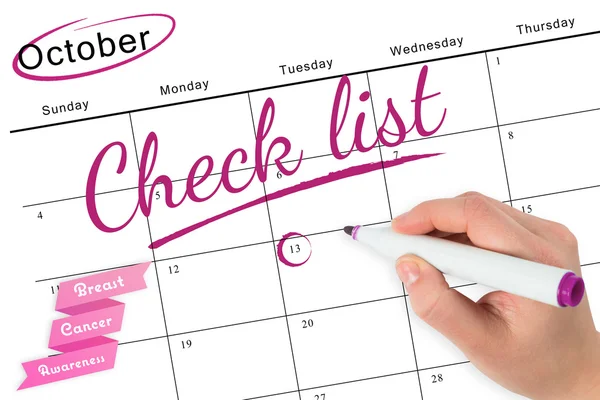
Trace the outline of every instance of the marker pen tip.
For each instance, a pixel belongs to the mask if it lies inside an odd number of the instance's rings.
[[[352,234],[354,227],[352,226],[345,226],[343,230],[344,230],[345,233],[351,236],[352,236]]]

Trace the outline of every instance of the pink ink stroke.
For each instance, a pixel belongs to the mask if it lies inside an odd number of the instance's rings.
[[[186,227],[168,235],[151,243],[148,247],[156,249],[195,230],[221,219],[254,206],[292,194],[353,176],[357,176],[384,168],[388,168],[421,159],[437,156],[444,153],[431,153],[429,154],[411,155],[388,161],[368,163],[351,167],[330,173],[327,175],[303,182],[269,194],[251,201],[219,214]]]
[[[119,21],[137,18],[154,17],[161,17],[169,19],[172,25],[169,32],[156,44],[150,48],[122,61],[97,69],[73,74],[53,76],[46,76],[29,74],[21,70],[18,63],[19,59],[19,54],[22,50],[15,55],[12,64],[13,69],[16,74],[26,79],[41,81],[57,81],[66,80],[83,77],[96,74],[116,68],[131,62],[153,51],[165,42],[174,32],[176,25],[176,21],[172,16],[165,14],[142,14],[119,18],[90,25],[75,29],[74,31],[80,30],[96,26]],[[88,18],[82,18],[55,28],[31,40],[28,44],[33,45],[46,37],[57,31],[87,19]]]
[[[284,252],[283,247],[286,240],[296,236],[303,238],[308,242],[309,246],[311,246],[310,240],[305,236],[299,233],[295,232],[290,232],[282,236],[282,238],[277,246],[277,255],[280,261],[284,264],[291,267],[298,267],[306,263],[310,258],[312,254],[312,247],[308,256],[304,261],[297,263],[292,262],[286,258]]]

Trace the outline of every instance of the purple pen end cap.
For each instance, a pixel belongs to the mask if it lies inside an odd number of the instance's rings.
[[[562,307],[568,306],[573,307],[577,306],[581,301],[585,291],[585,287],[583,279],[572,272],[569,272],[564,275],[559,284],[557,295],[558,304]]]
[[[352,232],[351,236],[353,240],[357,240],[356,236],[358,231],[359,230],[361,226],[360,225],[356,225],[352,230]]]

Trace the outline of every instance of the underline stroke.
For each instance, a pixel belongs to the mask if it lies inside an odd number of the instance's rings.
[[[149,246],[149,248],[158,248],[197,229],[226,217],[254,206],[292,194],[346,178],[360,175],[378,170],[384,168],[388,168],[421,159],[434,157],[445,153],[431,153],[429,154],[423,154],[404,156],[394,160],[373,162],[350,167],[345,169],[329,173],[329,174],[288,187],[261,197],[209,218],[201,221],[179,230],[153,242]]]

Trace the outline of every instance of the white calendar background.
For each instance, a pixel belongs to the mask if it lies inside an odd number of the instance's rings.
[[[394,269],[349,241],[340,229],[346,224],[382,224],[424,200],[476,190],[526,212],[565,224],[578,236],[582,269],[596,323],[600,327],[600,250],[597,227],[600,223],[600,22],[597,6],[507,3],[404,5],[379,1],[330,4],[309,1],[286,4],[278,2],[181,5],[158,2],[83,4],[77,2],[12,4],[2,28],[1,208],[3,257],[1,369],[2,399],[267,399],[271,400],[436,399],[520,399],[493,383],[476,370],[456,347],[417,318]],[[189,169],[198,157],[210,154],[218,167],[233,148],[254,149],[256,120],[267,97],[275,101],[276,117],[269,138],[282,135],[291,140],[290,167],[303,150],[303,161],[297,173],[278,179],[273,165],[264,184],[256,180],[240,194],[221,192],[208,201],[169,209],[162,198],[155,199],[149,219],[138,213],[129,226],[118,233],[102,233],[92,225],[86,211],[85,188],[88,171],[98,152],[111,141],[122,141],[129,151],[125,174],[103,173],[96,198],[103,217],[111,226],[129,217],[137,201],[137,159],[149,131],[157,132],[160,152],[150,182],[161,173],[173,178],[176,199],[182,194]],[[148,289],[118,298],[126,304],[123,329],[113,336],[119,343],[115,369],[16,393],[25,376],[19,363],[54,353],[46,348],[51,321],[61,315],[54,311],[56,285],[69,278],[153,260],[145,276]],[[86,17],[97,21],[150,12],[168,13],[178,21],[173,36],[155,51],[121,68],[84,78],[57,82],[36,82],[19,78],[9,66],[22,43],[63,23]],[[425,93],[442,93],[427,102],[424,113],[448,112],[441,129],[428,139],[411,132],[398,148],[379,147],[338,160],[329,153],[329,123],[333,98],[341,75],[348,74],[355,96],[369,89],[373,105],[350,103],[348,130],[359,112],[365,111],[364,135],[374,137],[385,116],[387,98],[392,98],[401,115],[411,117],[417,77],[423,64],[429,67]],[[408,155],[439,152],[443,155],[339,181],[255,206],[202,228],[152,251],[148,243],[179,229],[267,194],[346,167]],[[290,268],[278,260],[274,250],[283,234],[299,231],[311,241],[312,257],[302,267]],[[462,47],[392,57],[388,47],[439,40],[447,37],[464,37]],[[575,17],[575,27],[521,36],[514,25],[550,21]],[[43,116],[40,107],[73,101],[90,101],[86,113]],[[209,80],[208,90],[160,97],[159,85],[184,83]],[[280,66],[316,61],[333,59],[332,69],[282,75]],[[491,289],[449,278],[450,285],[475,300]],[[253,171],[242,166],[230,175],[232,181],[245,182]],[[221,176],[214,174],[204,184],[212,188]],[[308,248],[301,238],[286,242]]]

